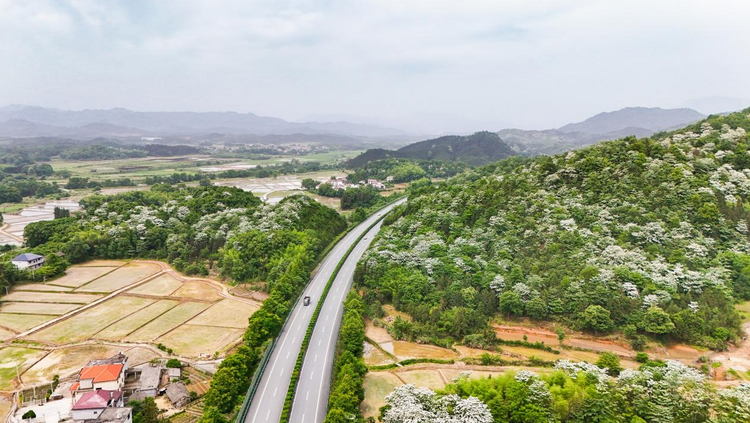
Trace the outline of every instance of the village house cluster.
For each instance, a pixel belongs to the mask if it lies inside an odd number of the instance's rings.
[[[128,366],[128,357],[122,352],[108,358],[91,360],[79,372],[72,383],[61,383],[45,403],[28,405],[19,409],[16,413],[16,421],[30,421],[22,418],[31,410],[34,415],[31,421],[48,422],[52,420],[67,420],[76,423],[133,423],[133,409],[125,405],[131,400],[142,400],[149,397],[165,396],[173,409],[181,409],[191,401],[191,396],[181,379],[182,368],[176,367],[168,367],[160,360],[150,362],[131,367]]]
[[[321,182],[317,187],[319,187],[324,184],[330,184],[334,190],[345,190],[351,188],[358,188],[362,186],[371,186],[379,190],[382,190],[386,188],[386,185],[376,179],[369,179],[360,181],[355,184],[349,183],[344,177],[340,177],[333,178],[329,180]],[[391,182],[393,178],[389,176],[385,182]]]

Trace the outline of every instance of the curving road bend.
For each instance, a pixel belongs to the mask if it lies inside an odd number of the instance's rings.
[[[267,365],[245,419],[246,423],[279,423],[288,388],[304,336],[325,286],[346,252],[369,227],[394,207],[407,201],[403,199],[384,208],[351,230],[332,250],[321,263],[309,284],[292,310],[289,318],[281,333]],[[310,400],[317,401],[317,412],[322,413],[322,418],[314,418],[311,412],[305,421],[324,421],[328,393],[328,385],[344,300],[353,276],[354,267],[381,225],[379,223],[354,249],[342,267],[329,292],[328,297],[320,313],[304,362],[290,421],[295,423],[304,421],[297,416],[299,394],[307,395],[301,389],[310,378],[308,371],[312,370],[317,376],[318,382],[325,379],[325,385],[314,394],[309,394]],[[301,299],[305,296],[311,296],[310,306],[303,306]],[[314,361],[314,352],[319,353],[318,362]],[[320,332],[328,333],[324,340],[320,336]],[[313,362],[309,362],[312,352]]]

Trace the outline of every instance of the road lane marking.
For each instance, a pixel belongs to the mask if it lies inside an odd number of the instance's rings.
[[[317,362],[318,356],[316,353],[315,357],[314,362]]]
[[[298,308],[294,315],[293,319],[291,324],[293,325],[299,315],[300,308]],[[263,399],[265,394],[267,390],[263,388],[259,403],[259,404],[263,404]],[[288,337],[284,336],[284,340],[281,345],[279,351],[283,351],[286,342]],[[273,375],[272,374],[275,368],[276,364],[278,364],[278,360],[274,360],[274,364],[271,368],[269,375]],[[258,413],[260,410],[260,406],[256,410],[254,417],[253,415],[253,421],[257,418]],[[265,385],[268,386],[268,381],[266,381]]]
[[[277,393],[278,389],[278,386],[274,391],[273,397],[274,396],[275,397]]]

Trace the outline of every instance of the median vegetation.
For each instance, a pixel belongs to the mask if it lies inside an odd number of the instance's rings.
[[[362,357],[364,349],[365,328],[363,319],[364,305],[362,299],[356,291],[352,290],[348,295],[344,307],[344,312],[338,347],[338,355],[336,360],[328,406],[328,411],[325,422],[330,423],[348,422],[361,420],[360,404],[364,399],[364,392],[363,383],[367,368]]]

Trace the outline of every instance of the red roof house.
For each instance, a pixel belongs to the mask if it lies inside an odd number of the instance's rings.
[[[121,363],[119,364],[106,364],[83,367],[79,373],[78,382],[71,387],[71,391],[86,392],[92,390],[100,390],[117,391],[121,390],[124,384],[125,374],[125,365]]]
[[[97,419],[104,410],[109,407],[123,407],[123,397],[121,391],[101,390],[96,390],[90,392],[84,393],[72,408],[73,420],[86,420]]]

